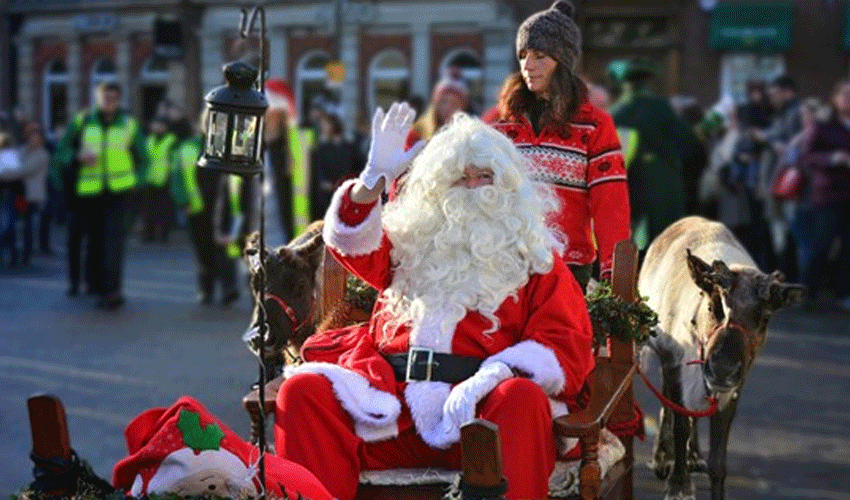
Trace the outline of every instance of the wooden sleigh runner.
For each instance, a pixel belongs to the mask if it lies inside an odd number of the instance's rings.
[[[555,471],[550,479],[550,498],[591,499],[632,499],[632,473],[634,459],[631,436],[617,438],[606,428],[633,424],[636,415],[631,383],[634,372],[634,341],[624,342],[610,336],[607,354],[596,358],[596,366],[587,379],[591,389],[589,402],[584,410],[554,420],[554,430],[557,438],[578,438],[582,445],[581,460],[573,462],[557,462]],[[489,422],[475,420],[464,426],[461,433],[463,471],[447,471],[435,469],[410,469],[383,471],[364,471],[361,475],[357,498],[361,500],[416,499],[440,499],[453,484],[467,498],[498,498],[502,489],[501,457],[497,429]],[[612,286],[614,293],[622,300],[632,302],[636,299],[637,249],[631,241],[618,242],[614,255]],[[320,308],[324,311],[331,311],[342,302],[346,292],[347,271],[325,250],[321,284]],[[261,431],[263,417],[274,413],[275,398],[284,378],[279,377],[265,384],[265,408],[260,408],[259,389],[243,397],[243,404],[251,419],[252,438],[256,440]],[[360,316],[351,320],[368,320],[368,316],[359,311]]]

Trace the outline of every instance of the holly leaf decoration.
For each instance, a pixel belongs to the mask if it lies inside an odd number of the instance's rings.
[[[209,424],[203,429],[200,424],[200,417],[198,413],[185,410],[181,410],[178,420],[177,426],[183,435],[183,441],[186,446],[191,448],[197,453],[204,450],[218,450],[224,437],[224,433],[219,426],[213,423]]]

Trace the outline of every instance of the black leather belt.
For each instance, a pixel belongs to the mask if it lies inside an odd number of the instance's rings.
[[[476,373],[483,360],[475,357],[438,353],[426,348],[411,347],[407,353],[384,355],[393,368],[397,381],[437,381],[455,384],[467,379]]]

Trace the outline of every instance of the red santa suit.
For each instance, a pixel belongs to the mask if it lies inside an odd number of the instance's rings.
[[[505,474],[508,480],[508,498],[545,498],[555,457],[551,418],[565,414],[574,403],[593,364],[591,327],[582,292],[565,263],[556,255],[550,272],[533,275],[495,311],[500,327],[491,333],[492,322],[477,311],[470,311],[456,324],[444,325],[445,311],[429,310],[416,324],[395,326],[389,339],[384,338],[384,327],[391,318],[380,299],[368,324],[316,334],[306,342],[301,353],[306,363],[287,371],[290,378],[283,384],[277,398],[275,436],[277,452],[313,471],[333,495],[341,499],[354,498],[359,470],[433,466],[460,468],[459,425],[444,415],[444,406],[453,386],[447,383],[431,381],[399,382],[385,355],[407,352],[410,347],[428,348],[435,352],[474,357],[484,360],[479,371],[499,361],[525,377],[504,380],[478,402],[476,416],[495,422],[500,428]],[[392,284],[391,243],[381,227],[380,206],[354,204],[348,196],[353,180],[338,189],[325,221],[324,238],[327,246],[345,267],[381,292]]]

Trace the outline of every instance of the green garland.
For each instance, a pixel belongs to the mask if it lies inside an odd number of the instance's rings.
[[[599,283],[587,293],[586,300],[594,334],[594,346],[605,345],[607,336],[611,336],[625,342],[633,341],[639,345],[655,334],[653,327],[658,323],[657,313],[645,303],[645,298],[639,297],[635,302],[631,303],[624,301],[615,295],[610,283],[604,281]]]
[[[372,311],[375,302],[378,294],[377,290],[352,274],[347,275],[345,301],[357,308],[368,313]]]

